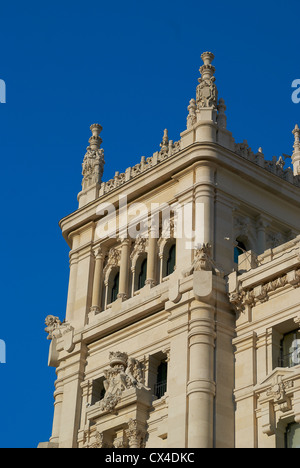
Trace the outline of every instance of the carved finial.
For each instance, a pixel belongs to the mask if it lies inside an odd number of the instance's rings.
[[[91,150],[95,150],[99,149],[102,142],[102,140],[100,136],[99,136],[102,130],[102,126],[98,124],[92,124],[90,127],[90,129],[92,133],[92,135],[89,140],[90,146]]]
[[[160,145],[162,151],[164,151],[168,149],[169,141],[168,135],[168,131],[166,128],[164,131],[163,139]]]
[[[89,145],[83,161],[82,168],[82,173],[83,177],[82,184],[83,190],[86,189],[92,185],[97,183],[100,184],[102,178],[104,167],[104,151],[100,147],[102,140],[100,136],[99,136],[102,130],[102,126],[98,124],[93,124],[90,128],[92,135],[89,139]]]
[[[293,145],[294,151],[292,157],[293,169],[294,175],[300,175],[300,130],[298,124],[296,124],[296,125],[292,133],[293,133],[295,141],[294,142],[294,147]]]
[[[298,124],[296,124],[295,128],[292,132],[295,138],[294,148],[294,152],[299,152],[300,148],[300,138],[299,140],[300,134],[300,130]]]
[[[225,114],[226,108],[225,102],[224,99],[221,98],[219,101],[218,110],[218,114],[217,119],[218,127],[222,129],[226,129],[227,125],[227,118]]]
[[[200,68],[201,77],[198,79],[199,83],[197,90],[197,100],[196,98],[198,108],[212,107],[215,108],[217,107],[218,94],[217,89],[215,84],[215,79],[214,75],[215,71],[215,67],[211,63],[214,58],[214,54],[210,52],[204,52],[201,56],[204,63]]]
[[[187,117],[187,128],[189,128],[196,123],[196,112],[197,108],[196,101],[195,99],[191,99],[189,103],[188,110],[189,113]]]

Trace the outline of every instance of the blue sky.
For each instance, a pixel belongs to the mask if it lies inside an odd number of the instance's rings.
[[[68,248],[60,233],[57,221],[77,208],[77,194],[81,188],[81,165],[90,134],[91,123],[100,123],[103,127],[102,135],[106,162],[104,180],[110,179],[116,170],[123,171],[159,149],[164,129],[168,127],[170,139],[178,140],[185,127],[189,100],[194,97],[201,63],[201,53],[208,50],[215,53],[216,76],[219,95],[226,101],[228,129],[232,131],[237,143],[247,139],[254,152],[262,145],[266,158],[292,152],[293,138],[291,131],[300,119],[300,106],[291,102],[292,80],[300,79],[299,34],[299,1],[272,2],[254,0],[250,2],[184,0],[140,2],[135,1],[93,2],[57,0],[51,2],[17,1],[0,3],[1,20],[0,79],[5,80],[7,89],[6,104],[0,104],[0,149],[2,174],[1,273],[1,289],[0,338],[6,342],[7,363],[0,366],[0,447],[36,447],[39,442],[48,440],[51,435],[55,373],[47,364],[49,343],[46,339],[44,320],[49,313],[64,319],[68,284]]]

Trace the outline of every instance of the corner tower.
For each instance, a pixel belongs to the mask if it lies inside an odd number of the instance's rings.
[[[201,76],[195,94],[188,104],[187,125],[176,142],[165,129],[159,149],[122,173],[116,171],[114,179],[103,181],[104,155],[100,139],[101,125],[91,126],[92,135],[83,163],[83,187],[78,196],[80,208],[60,221],[62,233],[70,248],[70,275],[66,317],[47,317],[47,330],[50,341],[49,364],[56,367],[57,375],[53,429],[50,444],[57,447],[202,448],[233,448],[236,440],[234,388],[235,384],[235,352],[233,341],[236,336],[237,314],[232,298],[228,294],[228,275],[238,269],[248,271],[257,264],[257,255],[288,241],[300,233],[300,176],[285,165],[283,157],[265,158],[262,150],[253,151],[245,140],[238,144],[227,127],[225,99],[219,99],[212,53],[206,51],[202,56]],[[299,133],[295,129],[294,167],[297,163]],[[247,368],[245,368],[245,386],[249,385]],[[113,374],[117,385],[111,385]]]

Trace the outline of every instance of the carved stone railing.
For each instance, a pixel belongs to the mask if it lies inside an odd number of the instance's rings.
[[[126,169],[127,170],[123,173],[116,172],[114,177],[106,182],[101,182],[100,195],[101,196],[114,190],[166,160],[178,153],[181,149],[181,140],[174,142],[166,137],[166,139],[161,145],[161,151],[153,153],[153,156],[147,158],[142,155],[140,163]],[[251,149],[246,140],[242,143],[235,143],[235,153],[247,160],[252,162],[264,169],[300,188],[300,176],[294,176],[292,168],[289,167],[285,169],[285,157],[280,156],[278,160],[275,155],[272,160],[266,160],[261,149],[255,154]]]
[[[252,162],[266,170],[281,178],[298,187],[300,187],[300,176],[294,176],[293,169],[289,167],[284,170],[286,156],[282,157],[281,155],[278,160],[275,155],[271,160],[266,160],[262,151],[260,147],[258,153],[254,154],[248,144],[246,140],[242,143],[235,144],[235,153],[247,160]]]
[[[106,182],[102,182],[100,190],[100,196],[105,194],[121,186],[143,173],[147,171],[153,167],[177,154],[181,149],[181,141],[173,142],[172,140],[163,141],[161,147],[162,147],[160,151],[154,153],[152,157],[146,158],[142,156],[140,163],[126,169],[125,173],[116,172],[114,178]]]

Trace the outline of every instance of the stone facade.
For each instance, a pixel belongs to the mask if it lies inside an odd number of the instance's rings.
[[[202,53],[203,63],[195,97],[189,101],[186,127],[177,143],[169,139],[168,130],[164,131],[159,151],[106,182],[102,181],[104,168],[104,154],[101,148],[100,125],[91,125],[92,136],[84,158],[82,191],[78,195],[79,209],[60,221],[63,235],[70,248],[70,275],[66,316],[63,322],[56,316],[47,317],[46,323],[50,341],[49,365],[56,367],[55,399],[52,437],[44,446],[64,448],[196,448],[283,447],[288,424],[300,422],[300,366],[278,366],[282,338],[299,327],[300,313],[299,289],[300,281],[300,220],[299,129],[293,131],[295,142],[291,168],[285,168],[285,156],[266,160],[260,147],[255,154],[246,141],[237,144],[228,128],[224,99],[218,97],[212,53]],[[140,228],[137,236],[128,235],[127,226],[134,222]],[[99,235],[108,224],[116,235]],[[156,218],[156,223],[149,223],[149,212]],[[129,208],[125,213],[122,204],[125,198]],[[187,222],[185,208],[190,209]]]

